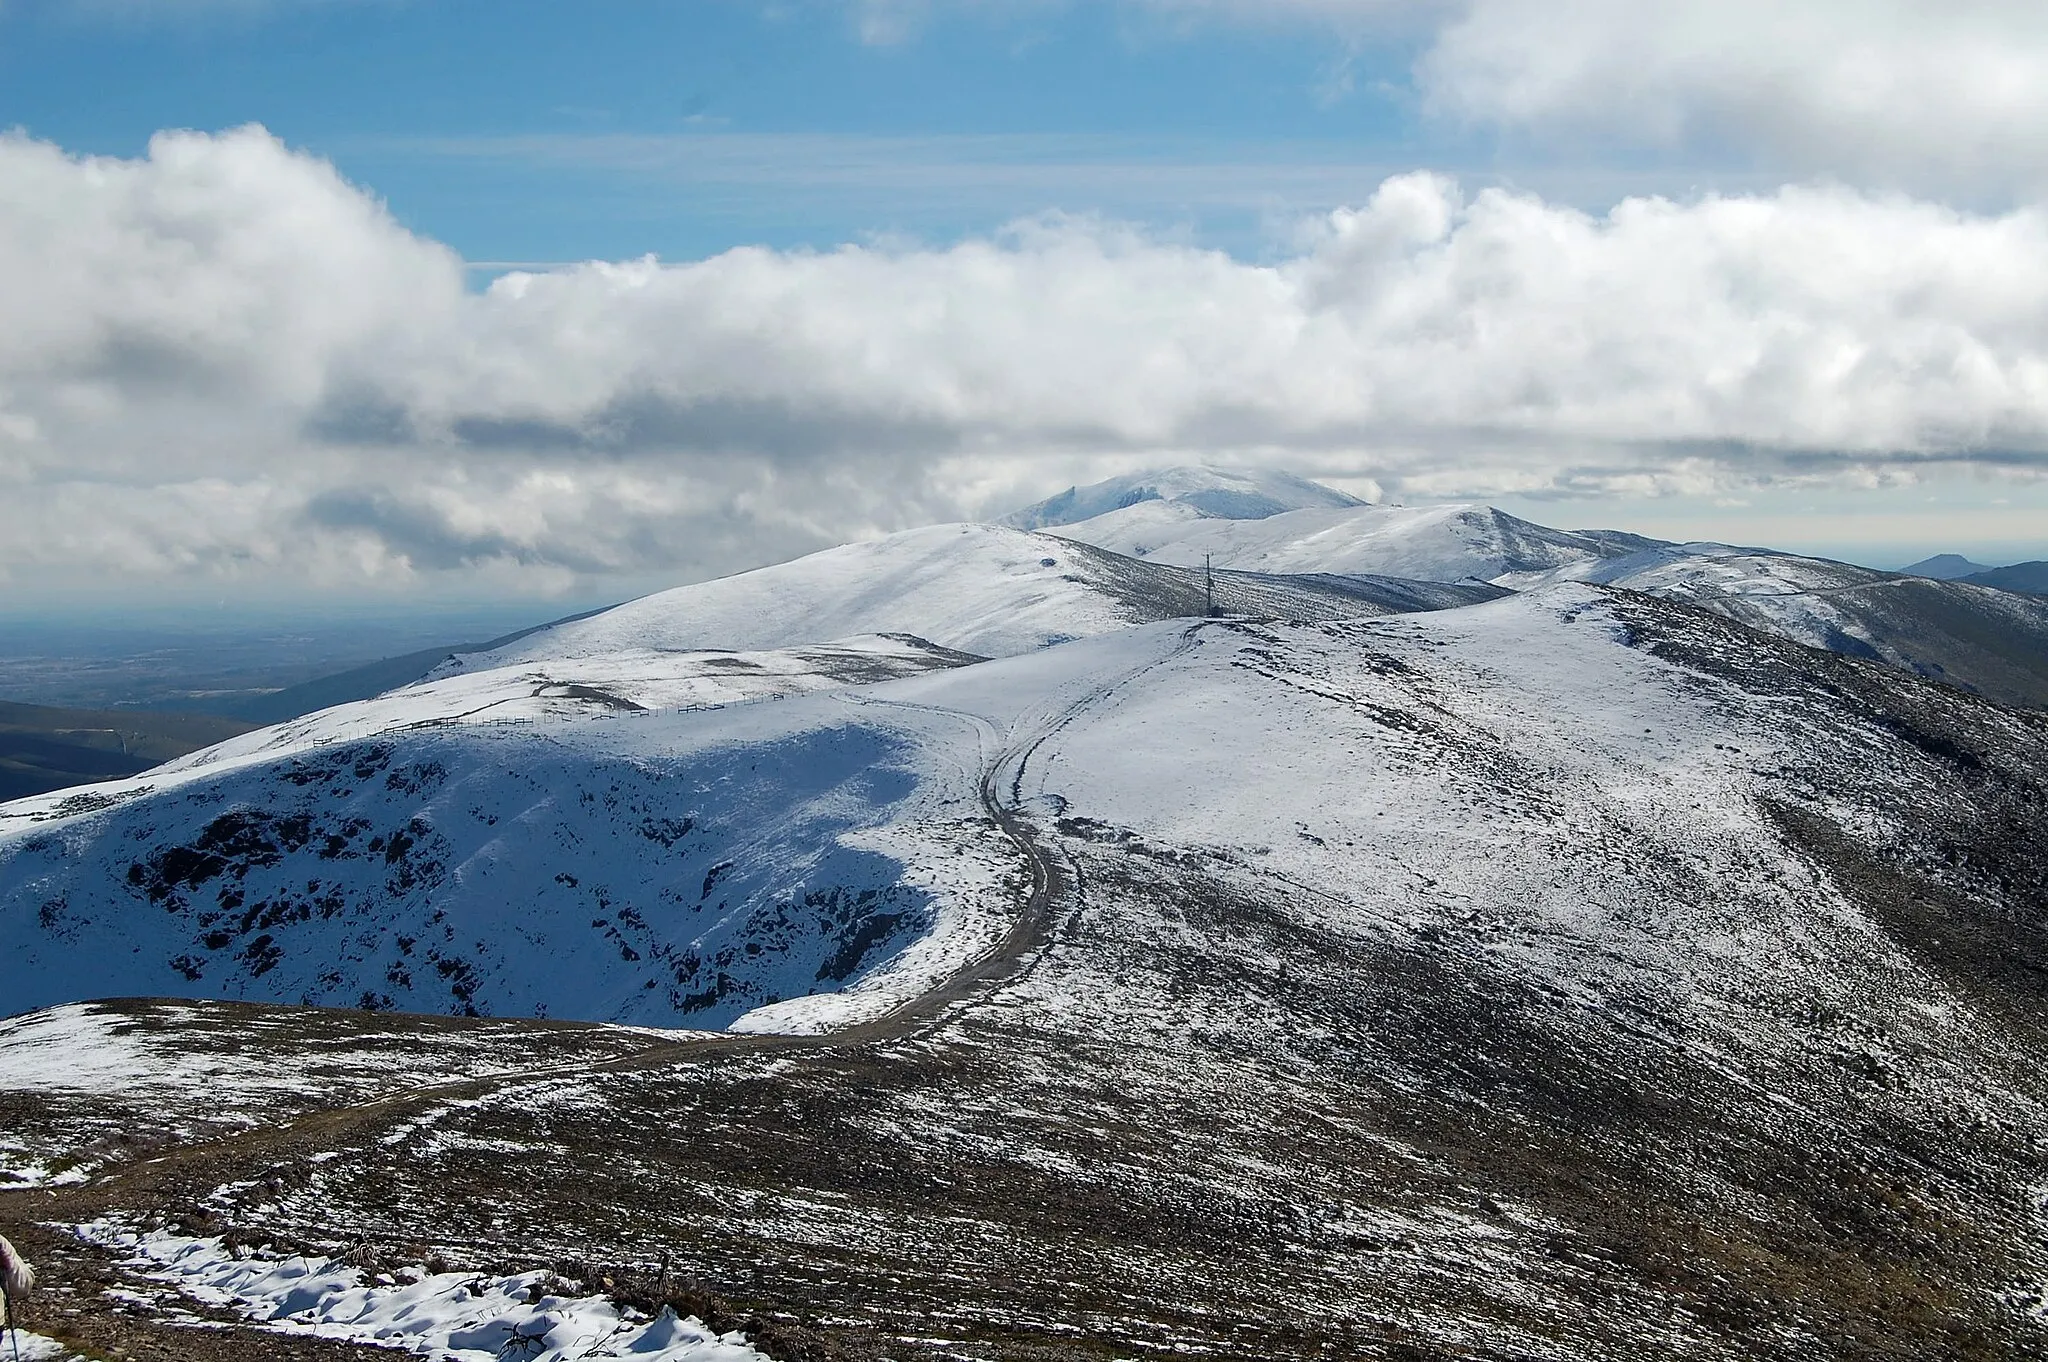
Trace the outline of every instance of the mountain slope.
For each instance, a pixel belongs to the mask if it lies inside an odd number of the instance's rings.
[[[1970,583],[2005,590],[2040,595],[2048,595],[2048,561],[2033,561],[1978,572],[1964,579]]]
[[[1202,467],[1168,468],[1114,478],[1083,487],[1075,487],[1003,517],[998,524],[1028,530],[1060,526],[1085,521],[1117,509],[1146,504],[1176,507],[1195,515],[1251,520],[1299,509],[1356,507],[1365,504],[1343,492],[1282,472],[1267,470]]]
[[[718,580],[658,593],[588,618],[539,630],[509,647],[455,659],[440,674],[614,653],[626,650],[779,649],[859,635],[911,634],[945,648],[986,656],[1011,655],[1058,642],[1121,630],[1135,623],[1202,614],[1205,605],[1200,571],[1138,562],[1051,536],[983,525],[952,525],[909,531]],[[1228,610],[1327,618],[1463,604],[1495,593],[1394,583],[1272,579],[1250,573],[1219,577],[1218,602]]]
[[[1481,506],[1453,505],[1413,508],[1378,506],[1288,512],[1253,522],[1177,517],[1170,519],[1148,506],[1134,506],[1060,529],[1062,536],[1151,561],[1197,566],[1208,556],[1217,567],[1271,573],[1368,573],[1451,582],[1475,579],[1511,588],[1586,574],[1603,561],[1657,545],[1657,541],[1611,532],[1557,531]]]
[[[932,1026],[879,1044],[676,1058],[446,1094],[263,1181],[251,1170],[214,1199],[242,1244],[430,1244],[463,1265],[527,1260],[596,1281],[659,1262],[770,1318],[816,1320],[833,1341],[890,1357],[1140,1355],[1533,1359],[2035,1358],[2047,1341],[2048,1231],[2038,1192],[2048,1090],[2036,1057],[2048,1043],[2048,720],[1637,593],[1567,584],[1456,611],[1354,621],[1174,621],[859,690],[737,710],[549,726],[551,755],[531,733],[394,735],[388,765],[217,790],[200,781],[87,814],[0,836],[0,964],[57,943],[25,887],[101,886],[104,868],[190,843],[201,818],[350,799],[449,828],[522,767],[569,796],[529,806],[519,842],[584,858],[553,826],[594,837],[608,796],[617,857],[659,867],[672,850],[626,832],[652,801],[750,849],[920,836],[986,773],[1069,869],[1046,948]],[[688,910],[611,866],[616,892],[657,934]],[[395,797],[389,774],[439,760],[462,792]],[[1017,889],[997,872],[960,901],[997,916]],[[762,903],[801,903],[752,856]],[[142,888],[123,924],[176,918]],[[720,846],[676,843],[690,877]],[[321,874],[311,842],[282,875]]]
[[[1879,660],[2014,704],[2048,706],[2048,610],[2021,594],[1985,590],[1977,580],[1951,582],[1890,573],[1793,555],[1710,544],[1671,545],[1613,531],[1553,531],[1487,507],[1363,508],[1340,511],[1299,511],[1249,523],[1210,519],[1149,502],[1061,529],[1062,535],[1152,562],[1200,564],[1207,556],[1218,566],[1281,573],[1377,571],[1400,577],[1454,581],[1470,578],[1521,589],[1567,580],[1595,581],[1686,601],[1801,643]]]
[[[961,719],[854,722],[843,701],[821,701],[584,723],[428,729],[319,746],[0,807],[0,988],[16,1008],[112,994],[246,998],[426,1011],[718,1025],[778,1000],[833,993],[919,942],[915,959],[853,1001],[852,1014],[914,991],[984,945],[1011,869],[1008,847],[979,817],[973,766],[954,757]]]
[[[662,652],[634,649],[481,670],[454,671],[441,678],[396,689],[373,699],[345,704],[241,736],[166,764],[155,779],[207,767],[240,765],[335,743],[367,740],[383,734],[439,728],[551,723],[648,711],[710,708],[868,684],[934,669],[974,664],[982,658],[946,650],[908,636],[885,636],[773,651],[741,652]]]
[[[1897,575],[1829,561],[1692,544],[1681,549],[1653,551],[1601,565],[1591,579],[1696,605],[1808,646],[1869,658],[1969,689],[2008,704],[2048,707],[2048,602],[1968,583]]]
[[[1034,969],[932,1040],[787,1075],[581,1085],[547,1127],[572,1153],[542,1221],[654,1251],[657,1238],[603,1208],[707,1186],[801,1188],[792,1199],[683,1232],[691,1262],[765,1262],[784,1309],[859,1322],[851,1343],[1019,1358],[1162,1353],[1273,1357],[2033,1357],[2045,1338],[2029,1308],[2048,1272],[2036,1155],[2044,1121],[2041,898],[2048,728],[1964,696],[1645,599],[1567,588],[1463,612],[1317,626],[1170,626],[890,686],[892,698],[1005,713],[1005,680],[1036,669],[1060,719],[1015,787],[1077,867],[1070,916]],[[461,1218],[460,1156],[425,1146],[398,1174],[423,1223]],[[500,1140],[532,1125],[507,1103],[450,1117],[457,1137]],[[1065,667],[1113,650],[1119,662],[1087,687]],[[601,1149],[622,1145],[663,1154],[610,1174]]]

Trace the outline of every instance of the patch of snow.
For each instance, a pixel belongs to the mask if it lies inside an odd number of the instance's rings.
[[[80,1184],[90,1179],[90,1171],[82,1165],[60,1166],[55,1161],[37,1156],[33,1150],[11,1139],[0,1140],[0,1191],[50,1188]]]
[[[0,1020],[0,1090],[85,1093],[104,1093],[164,1079],[161,1056],[100,1010],[81,1004],[55,1007],[36,1013]]]
[[[57,1341],[25,1329],[17,1329],[9,1331],[0,1330],[0,1337],[8,1341],[5,1350],[0,1352],[0,1357],[12,1362],[18,1357],[19,1362],[85,1362],[81,1357]]]
[[[497,1277],[414,1269],[385,1284],[333,1258],[292,1258],[281,1261],[236,1256],[215,1239],[126,1231],[102,1222],[80,1228],[83,1238],[129,1254],[129,1265],[203,1303],[232,1308],[271,1331],[387,1347],[456,1362],[499,1362],[509,1357],[545,1362],[631,1357],[643,1362],[769,1362],[738,1333],[718,1335],[695,1319],[680,1319],[667,1310],[653,1320],[628,1312],[604,1297],[546,1295],[550,1274],[539,1272]]]

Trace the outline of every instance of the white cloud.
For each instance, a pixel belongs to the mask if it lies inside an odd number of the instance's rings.
[[[945,249],[740,250],[689,265],[638,261],[506,277],[473,294],[453,253],[409,233],[324,163],[247,131],[159,136],[145,160],[76,159],[19,136],[0,139],[0,486],[0,565],[20,574],[71,571],[375,578],[493,566],[536,575],[718,571],[854,534],[966,513],[1102,463],[1214,457],[1375,479],[1395,495],[1712,492],[1791,480],[1808,487],[1961,462],[2010,477],[2048,474],[2048,217],[2031,209],[1991,217],[1832,187],[1687,203],[1631,199],[1600,218],[1494,189],[1471,196],[1428,174],[1391,178],[1362,206],[1307,224],[1288,259],[1256,265],[1095,221],[1048,219]]]
[[[1718,152],[1799,176],[1826,175],[1866,185],[2006,200],[2039,196],[2048,186],[2048,6],[2013,0],[1520,0],[1122,0],[1124,12],[1181,24],[1312,24],[1337,35],[1331,62],[1304,80],[1325,98],[1353,83],[1363,53],[1376,51],[1398,63],[1416,54],[1410,75],[1420,107],[1444,120],[1525,135],[1544,151],[1556,150],[1560,141]],[[760,10],[799,22],[842,22],[863,42],[888,46],[911,40],[943,9],[1026,26],[1080,7],[1072,0],[759,0]],[[75,11],[142,21],[177,21],[369,0],[58,0]]]
[[[1443,29],[1417,72],[1430,105],[1453,116],[1538,128],[1591,130],[1620,140],[1664,145],[1707,141],[1748,148],[1807,170],[1939,187],[2038,190],[2048,146],[2048,7],[2001,0],[1689,0],[1474,0],[1468,11]]]
[[[1245,23],[1315,23],[1370,40],[1422,33],[1413,80],[1423,108],[1451,120],[1528,133],[1551,145],[1558,136],[1588,137],[1610,145],[1717,148],[1793,171],[1924,190],[2029,197],[2048,186],[2048,7],[2014,0],[1527,0],[1127,0],[1143,10]]]

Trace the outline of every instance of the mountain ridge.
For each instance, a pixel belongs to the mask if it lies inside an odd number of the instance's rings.
[[[2048,595],[2048,561],[2036,560],[1975,573],[1963,579],[1971,584],[2036,595]]]
[[[1256,519],[1308,507],[1356,507],[1366,503],[1341,491],[1281,471],[1201,465],[1161,468],[1071,487],[1045,500],[999,517],[996,523],[1013,528],[1032,530],[1051,528],[1093,518],[1109,511],[1149,502],[1185,508],[1199,515],[1227,519]]]

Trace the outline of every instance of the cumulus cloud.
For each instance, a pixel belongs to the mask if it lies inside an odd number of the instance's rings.
[[[1716,0],[1158,0],[1128,0],[1146,11],[1260,24],[1313,22],[1365,40],[1421,34],[1412,78],[1421,105],[1434,115],[1483,126],[1659,148],[1681,146],[1750,155],[1777,167],[1897,187],[2027,196],[2042,190],[2048,141],[2048,7],[2000,0]]]
[[[137,161],[74,157],[18,135],[0,141],[0,486],[0,563],[9,568],[364,578],[496,568],[555,582],[573,574],[716,572],[858,534],[974,512],[1094,465],[1203,458],[1266,462],[1376,482],[1393,494],[1652,493],[1906,476],[1932,462],[2038,477],[2048,466],[2048,217],[2033,209],[1988,216],[1831,187],[1690,202],[1632,199],[1601,216],[1420,173],[1389,179],[1361,205],[1308,223],[1286,258],[1256,265],[1097,221],[1045,218],[942,249],[854,247],[814,254],[745,249],[683,265],[642,260],[504,277],[474,293],[453,252],[402,229],[370,194],[255,128],[220,135],[164,134]]]
[[[1548,129],[1585,129],[1625,140],[1666,144],[1716,142],[1757,150],[1787,164],[1849,177],[1992,191],[2037,191],[2048,140],[2048,8],[1999,0],[1959,0],[1935,6],[1916,0],[1677,0],[1651,5],[1623,0],[1477,0],[1443,28],[1417,73],[1431,107],[1459,117]]]

